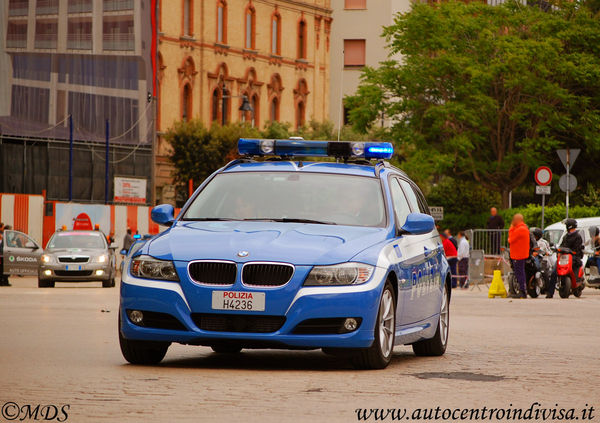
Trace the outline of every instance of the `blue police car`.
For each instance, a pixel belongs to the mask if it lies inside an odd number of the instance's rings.
[[[152,220],[170,228],[149,241],[126,260],[121,286],[119,338],[124,359],[135,364],[156,364],[164,358],[170,343],[209,346],[217,353],[236,353],[246,348],[322,349],[327,353],[348,356],[357,368],[378,369],[388,366],[395,345],[411,345],[417,356],[438,356],[444,354],[449,337],[450,270],[423,194],[405,173],[383,160],[392,156],[393,149],[390,143],[239,139],[239,152],[244,158],[233,161],[210,176],[191,197],[176,218],[171,205],[159,205],[152,210]],[[329,161],[303,161],[303,157],[332,157]]]

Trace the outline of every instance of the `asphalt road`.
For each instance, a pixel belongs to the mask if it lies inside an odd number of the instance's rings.
[[[104,289],[98,284],[58,284],[56,289],[37,289],[35,279],[12,278],[12,287],[0,288],[0,404],[8,414],[0,417],[0,423],[14,412],[14,405],[68,405],[66,422],[134,421],[147,422],[286,422],[357,422],[357,408],[408,408],[409,416],[418,408],[529,408],[535,401],[545,408],[574,408],[579,418],[584,407],[600,408],[600,291],[586,289],[581,299],[526,300],[488,299],[485,291],[454,291],[452,302],[450,344],[446,356],[439,358],[416,358],[409,347],[397,347],[391,367],[382,371],[355,371],[345,362],[326,356],[320,352],[246,351],[234,356],[218,356],[208,348],[173,345],[161,365],[153,367],[127,365],[120,352],[117,337],[118,288]],[[600,421],[600,411],[593,410],[594,421]]]

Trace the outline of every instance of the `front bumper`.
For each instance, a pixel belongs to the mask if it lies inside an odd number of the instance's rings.
[[[134,278],[126,272],[122,277],[120,315],[122,335],[128,339],[175,342],[184,344],[211,345],[223,342],[235,342],[246,347],[304,348],[368,348],[374,340],[374,330],[380,297],[387,271],[380,269],[376,270],[371,280],[367,284],[345,287],[303,287],[302,283],[310,267],[303,269],[297,267],[295,276],[286,286],[278,288],[249,288],[238,282],[231,287],[199,286],[189,281],[176,282],[154,281]],[[285,322],[278,330],[268,333],[244,332],[224,332],[200,329],[193,318],[196,313],[208,313],[213,315],[260,316],[285,316]],[[211,299],[213,290],[228,290],[266,293],[266,307],[264,312],[247,312],[212,310]],[[351,318],[361,318],[361,323],[357,330],[347,333],[317,334],[298,334],[293,332],[300,323],[310,319]],[[136,310],[169,314],[182,324],[181,330],[142,327],[132,323],[127,315],[127,310]]]
[[[111,268],[110,262],[102,263],[97,263],[90,262],[86,263],[42,263],[39,268],[38,273],[39,279],[43,281],[68,282],[106,281],[113,277],[113,272]]]

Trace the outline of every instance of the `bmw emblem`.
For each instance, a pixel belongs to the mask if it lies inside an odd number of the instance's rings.
[[[247,251],[240,251],[237,253],[238,257],[244,258],[242,257],[247,257],[249,254],[249,252]]]

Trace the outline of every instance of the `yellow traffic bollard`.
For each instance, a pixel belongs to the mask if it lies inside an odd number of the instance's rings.
[[[507,298],[507,292],[504,285],[501,274],[501,270],[494,270],[493,279],[488,292],[488,298],[494,298],[498,296],[502,298]]]

